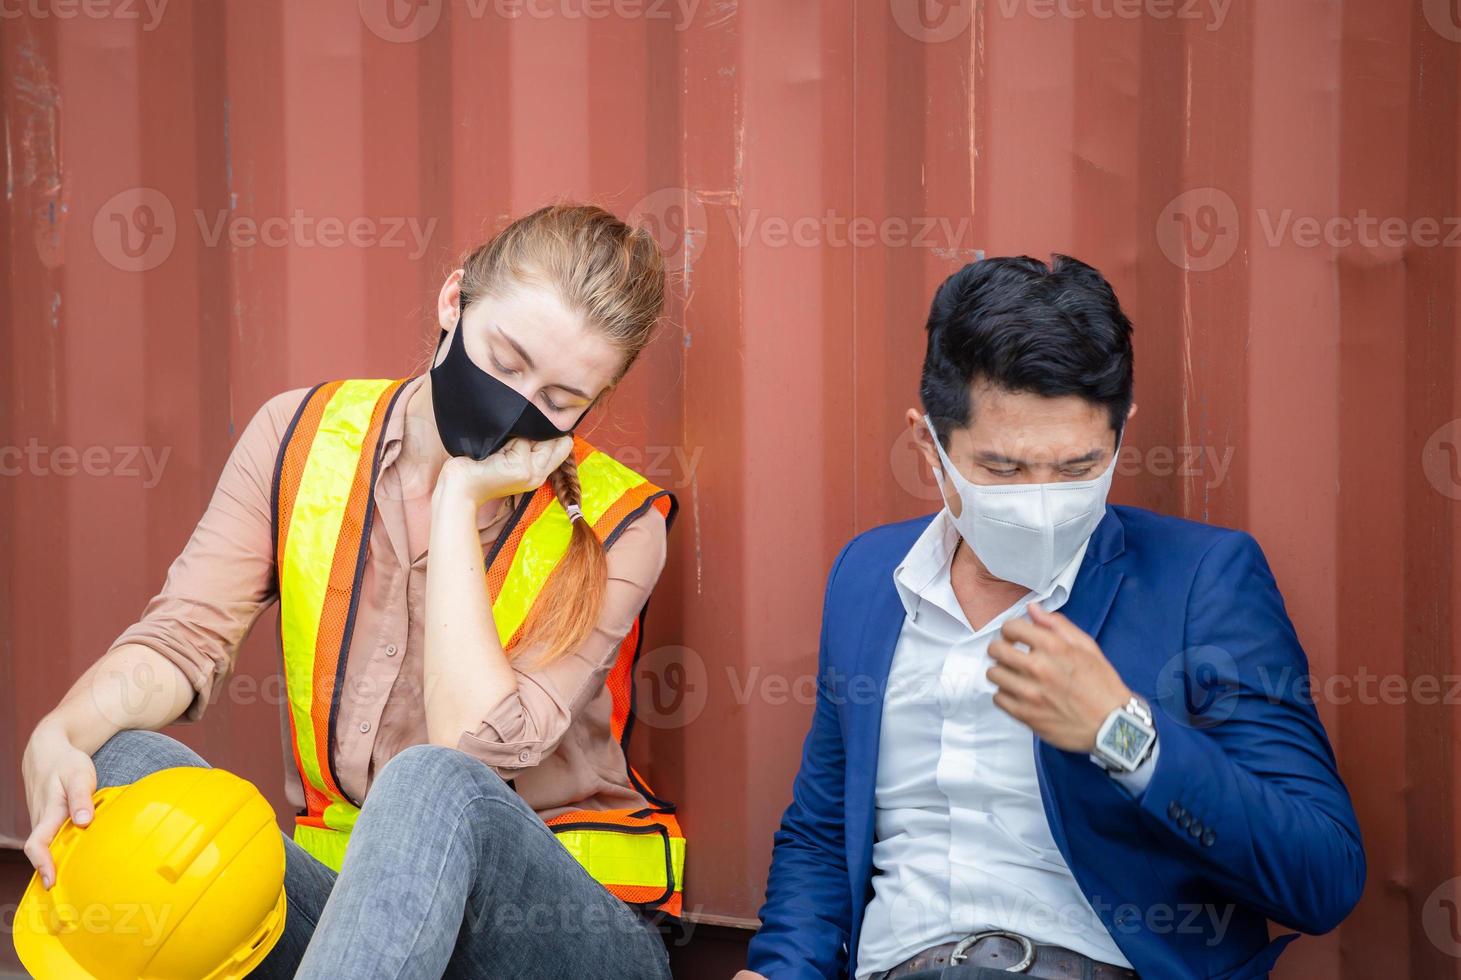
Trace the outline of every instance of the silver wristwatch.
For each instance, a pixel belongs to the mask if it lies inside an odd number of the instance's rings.
[[[1140,697],[1133,695],[1127,704],[1112,711],[1104,721],[1097,733],[1093,750],[1090,754],[1091,760],[1108,771],[1125,773],[1135,771],[1151,753],[1156,741],[1156,733],[1150,708]]]

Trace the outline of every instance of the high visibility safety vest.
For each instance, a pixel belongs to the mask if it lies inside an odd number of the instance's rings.
[[[283,437],[274,475],[273,512],[282,650],[294,757],[307,802],[295,820],[294,841],[338,872],[360,807],[338,787],[332,740],[369,541],[381,435],[405,380],[348,380],[320,384],[307,395]],[[627,760],[634,700],[633,669],[641,644],[643,609],[620,647],[606,682],[612,698],[612,733],[625,749],[628,779],[650,804],[641,810],[573,811],[546,821],[566,848],[608,891],[625,901],[680,915],[685,844],[671,804],[655,796]],[[505,650],[520,642],[532,608],[569,547],[571,520],[546,483],[516,507],[485,562],[494,621]],[[672,522],[677,505],[672,495],[580,438],[574,438],[583,514],[607,549],[631,522],[653,506]]]

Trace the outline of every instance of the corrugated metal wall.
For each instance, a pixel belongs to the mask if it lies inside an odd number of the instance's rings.
[[[933,509],[901,433],[901,411],[913,403],[927,301],[939,278],[977,254],[1071,252],[1109,274],[1138,326],[1138,411],[1116,498],[1255,532],[1268,552],[1311,657],[1322,708],[1363,821],[1372,866],[1364,903],[1336,936],[1303,942],[1284,960],[1283,976],[1458,976],[1456,697],[1461,582],[1453,562],[1461,529],[1461,347],[1457,346],[1460,14],[1451,0],[745,0],[369,0],[308,3],[24,0],[0,10],[7,171],[0,416],[0,832],[13,843],[28,829],[17,764],[29,728],[141,607],[190,531],[239,428],[269,394],[327,377],[410,373],[422,363],[432,298],[455,257],[507,217],[551,198],[588,198],[655,223],[678,271],[670,328],[632,374],[594,438],[679,492],[683,506],[646,646],[646,768],[679,801],[692,838],[688,903],[707,922],[752,919],[807,718],[822,583],[835,549],[858,529]],[[228,702],[185,736],[208,757],[257,781],[281,805],[272,619],[250,641]]]

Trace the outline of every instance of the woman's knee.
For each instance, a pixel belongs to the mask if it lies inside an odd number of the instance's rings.
[[[456,749],[432,744],[417,744],[404,749],[388,760],[370,788],[369,797],[388,797],[403,798],[435,809],[455,799],[462,800],[485,797],[518,799],[516,794],[495,771],[484,763]]]
[[[183,766],[208,767],[208,763],[186,745],[162,733],[148,730],[124,730],[114,735],[93,754],[92,759],[96,770],[98,788],[128,784],[159,770]]]

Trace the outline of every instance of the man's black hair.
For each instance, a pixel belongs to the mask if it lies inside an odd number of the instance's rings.
[[[928,340],[920,388],[922,404],[944,443],[951,428],[968,426],[972,415],[971,386],[977,379],[1008,391],[1035,393],[1047,397],[1075,395],[1106,408],[1113,431],[1119,436],[1133,400],[1132,327],[1107,280],[1094,268],[1069,256],[1054,254],[1050,266],[1027,256],[993,258],[970,263],[946,279],[935,293],[927,324]]]

